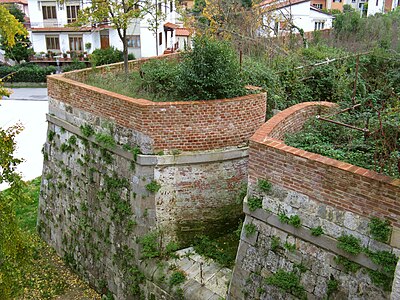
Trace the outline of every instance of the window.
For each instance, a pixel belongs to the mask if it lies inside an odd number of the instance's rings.
[[[161,14],[162,10],[162,4],[161,3],[162,2],[158,3],[158,12],[160,12]]]
[[[159,35],[159,45],[162,45],[162,32],[160,32]]]
[[[170,12],[173,12],[173,1],[170,1]]]
[[[127,36],[127,46],[133,48],[140,48],[140,35],[129,35],[131,36]]]
[[[50,19],[57,19],[56,8],[56,6],[42,6],[43,19],[45,20]]]
[[[60,50],[59,36],[46,36],[46,47],[48,51],[51,50]]]
[[[313,4],[314,7],[318,9],[323,9],[323,4]]]
[[[378,6],[378,0],[376,0],[376,6]]]
[[[341,0],[333,0],[333,2],[337,3],[341,3],[343,1]]]
[[[70,51],[83,51],[83,43],[82,36],[69,36],[69,39]]]
[[[352,0],[352,3],[356,3],[356,0]]]
[[[164,4],[165,14],[167,14],[167,0],[164,0]]]
[[[67,11],[67,21],[68,23],[72,23],[76,21],[78,14],[79,9],[80,9],[79,5],[71,5],[66,7]]]
[[[315,22],[315,26],[314,30],[320,30],[324,29],[324,22],[320,21],[319,22]]]

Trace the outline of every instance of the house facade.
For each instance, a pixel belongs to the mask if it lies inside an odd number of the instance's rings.
[[[385,13],[393,10],[400,6],[400,0],[372,0],[368,2],[368,6],[367,15],[374,15],[377,13]]]
[[[336,10],[343,11],[343,6],[345,5],[349,5],[356,10],[361,11],[365,10],[366,9],[366,5],[368,2],[368,0],[311,0],[311,5],[315,7],[316,8],[321,9]]]
[[[106,24],[94,27],[69,27],[77,18],[79,10],[87,6],[90,6],[90,2],[84,2],[72,0],[60,1],[38,0],[28,0],[30,16],[30,38],[32,42],[33,48],[36,53],[47,53],[50,51],[56,54],[71,57],[78,53],[90,54],[96,49],[112,46],[120,50],[123,50],[123,44],[118,35],[117,30],[105,22]],[[136,19],[132,21],[128,29],[128,52],[135,55],[136,58],[160,55],[169,48],[173,50],[176,43],[175,29],[180,26],[175,24],[178,16],[176,12],[175,2],[165,0],[160,2],[154,1],[154,8],[163,14],[163,18],[157,22],[160,25],[154,30],[152,30],[149,22],[150,16],[146,16],[142,19]]]
[[[283,1],[273,1],[267,0],[261,4],[265,10],[263,35],[276,36],[284,35],[290,32],[295,33],[299,32],[297,28],[301,28],[305,32],[309,32],[317,30],[329,29],[332,28],[333,16],[318,9],[311,5],[311,0]]]

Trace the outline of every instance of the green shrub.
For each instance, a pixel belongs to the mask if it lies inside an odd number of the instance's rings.
[[[3,81],[12,82],[46,82],[46,76],[56,73],[56,67],[53,66],[43,67],[30,63],[26,63],[14,66],[0,66],[0,78],[7,77],[8,74],[10,76]]]
[[[110,48],[101,49],[97,49],[93,51],[90,57],[90,62],[91,62],[93,66],[98,66],[103,65],[110,64],[123,61],[123,52],[113,47],[108,47]]]
[[[229,43],[221,41],[202,36],[204,37],[195,37],[193,44],[193,50],[184,54],[183,59],[179,67],[179,74],[177,78],[179,85],[177,85],[178,94],[182,100],[202,100],[228,98],[245,95],[246,91],[240,77],[240,67],[237,55]]]
[[[185,282],[186,280],[186,276],[184,272],[179,270],[180,271],[174,271],[171,276],[169,282],[170,286],[174,286],[179,285]]]
[[[147,62],[142,66],[140,71],[142,78],[141,88],[147,92],[155,94],[158,97],[163,96],[166,94],[172,95],[176,94],[177,87],[176,86],[177,84],[176,77],[178,73],[177,63],[173,61],[153,59]]]
[[[87,67],[86,63],[78,60],[76,59],[74,59],[71,63],[63,67],[62,70],[64,72],[68,72],[70,71],[82,69]]]

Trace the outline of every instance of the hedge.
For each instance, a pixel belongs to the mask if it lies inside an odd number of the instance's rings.
[[[32,64],[28,63],[26,64],[22,64],[14,66],[0,66],[0,78],[4,78],[4,82],[46,82],[46,76],[52,74],[56,72],[56,67],[52,66],[42,67]],[[6,78],[9,74],[10,76]]]

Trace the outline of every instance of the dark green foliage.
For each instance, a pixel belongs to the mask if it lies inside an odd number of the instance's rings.
[[[83,125],[81,125],[80,128],[81,133],[86,137],[88,137],[92,136],[95,132],[92,127],[91,125],[87,124]]]
[[[64,66],[62,69],[63,72],[67,72],[71,71],[76,70],[87,68],[87,66],[85,62],[74,59],[72,62]]]
[[[12,47],[10,47],[4,43],[4,39],[0,36],[0,49],[5,50],[5,57],[9,58],[19,63],[23,60],[29,61],[30,57],[34,54],[31,43],[28,37],[21,35],[16,35],[14,39],[15,39],[15,45]],[[25,15],[19,8],[15,3],[11,5],[5,5],[8,10],[19,22],[24,23],[25,21],[24,19]]]
[[[360,265],[357,265],[359,264],[353,262],[342,256],[336,256],[334,259],[334,260],[338,265],[342,265],[344,268],[345,272],[349,272],[354,273],[358,270],[360,269]]]
[[[371,233],[372,238],[376,240],[384,243],[388,242],[390,236],[391,230],[390,222],[387,220],[382,220],[378,218],[374,217],[373,217],[369,223],[370,235]]]
[[[53,66],[43,67],[30,63],[23,63],[23,64],[12,66],[0,66],[0,78],[7,78],[3,81],[12,82],[46,82],[46,76],[52,74],[56,72],[56,68]]]
[[[267,192],[271,191],[272,187],[272,185],[269,181],[261,179],[259,179],[258,182],[258,188],[263,192]]]
[[[153,180],[148,184],[146,186],[146,190],[147,190],[152,193],[156,193],[161,187],[161,186],[157,181]]]
[[[390,276],[390,275],[377,271],[372,270],[368,270],[369,275],[371,279],[374,284],[381,287],[386,291],[391,291],[392,287],[393,279],[393,275]]]
[[[254,211],[259,208],[262,208],[262,199],[257,197],[249,197],[247,200],[247,204],[249,208],[250,211]]]
[[[144,259],[150,259],[158,257],[160,257],[161,253],[160,249],[159,248],[159,243],[158,238],[159,240],[159,234],[156,232],[151,232],[139,238],[139,243],[141,246],[141,258]]]
[[[48,134],[48,141],[51,142],[53,141],[55,134],[55,132],[53,131],[49,131]]]
[[[107,47],[109,48],[101,49],[97,49],[93,51],[91,55],[90,60],[93,66],[97,66],[109,64],[123,61],[123,52],[113,47]]]
[[[400,90],[399,77],[400,61],[388,51],[376,50],[369,54],[360,56],[359,71],[356,93],[356,102],[362,105],[356,109],[336,115],[333,120],[352,125],[359,128],[369,128],[369,134],[342,126],[313,119],[309,120],[305,125],[302,131],[286,137],[285,141],[288,145],[350,163],[368,169],[383,173],[396,178],[400,176],[400,168],[397,155],[400,143],[400,129],[398,125],[400,121],[399,107],[400,101],[393,91],[397,94]],[[353,84],[349,80],[350,76],[354,71],[356,62],[353,58],[347,60],[347,64],[342,64],[342,69],[327,73],[335,73],[339,76],[336,80],[337,84],[330,97],[339,103],[341,108],[348,108],[352,106],[351,96],[353,93],[352,88]],[[319,74],[325,78],[325,74]]]
[[[97,133],[95,136],[95,140],[100,144],[105,147],[108,148],[112,149],[116,147],[116,143],[114,139],[111,135],[102,133]]]
[[[279,237],[275,236],[271,236],[271,250],[275,252],[277,250],[280,248],[281,241]]]
[[[324,231],[322,227],[320,226],[313,228],[310,229],[312,235],[315,236],[319,236],[325,233],[324,232]]]
[[[290,252],[294,252],[296,249],[296,245],[294,244],[290,244],[292,243],[285,242],[284,247],[286,249]]]
[[[384,272],[392,276],[395,271],[396,266],[398,259],[395,254],[391,253],[387,251],[378,251],[376,252],[370,252],[366,254],[371,258],[371,259],[374,263],[381,267]]]
[[[288,293],[290,293],[297,297],[301,299],[307,299],[306,293],[303,286],[300,283],[300,277],[296,273],[292,272],[287,272],[282,269],[278,269],[276,273],[265,279],[266,284],[275,286]]]
[[[331,295],[332,295],[337,291],[339,286],[339,282],[333,278],[331,278],[327,283],[327,299],[329,300]]]
[[[299,216],[297,215],[288,216],[283,212],[282,212],[278,214],[278,219],[279,217],[280,222],[292,225],[293,226],[296,228],[300,228],[301,226],[301,220]]]
[[[252,235],[255,234],[256,230],[256,226],[252,223],[248,223],[250,224],[245,224],[244,226],[244,230],[247,237]]]
[[[134,266],[136,267],[132,267],[129,271],[129,276],[132,283],[131,284],[131,293],[134,295],[140,295],[141,291],[140,288],[140,284],[144,282],[145,278],[145,275],[140,271],[138,267]]]
[[[200,236],[196,238],[193,245],[194,249],[198,254],[206,257],[212,259],[220,265],[226,267],[231,268],[234,264],[236,256],[238,245],[238,236],[234,234],[230,234],[219,238],[213,238],[206,236]]]
[[[171,276],[169,281],[169,285],[172,286],[180,285],[186,281],[186,276],[184,272],[182,271],[174,271]]]
[[[351,254],[356,255],[362,252],[362,248],[360,239],[357,238],[352,235],[348,235],[344,234],[337,239],[338,240],[337,247]]]
[[[182,100],[201,100],[230,98],[245,95],[246,91],[243,83],[240,79],[240,68],[238,58],[232,47],[227,42],[215,40],[204,36],[202,37],[195,37],[193,45],[193,50],[185,54],[179,68],[177,91]]]
[[[162,60],[155,59],[149,61],[142,65],[140,72],[142,76],[141,86],[146,92],[154,94],[157,98],[162,99],[167,94],[169,99],[176,96],[178,81],[177,83],[176,77],[178,74],[178,67],[176,61]]]

